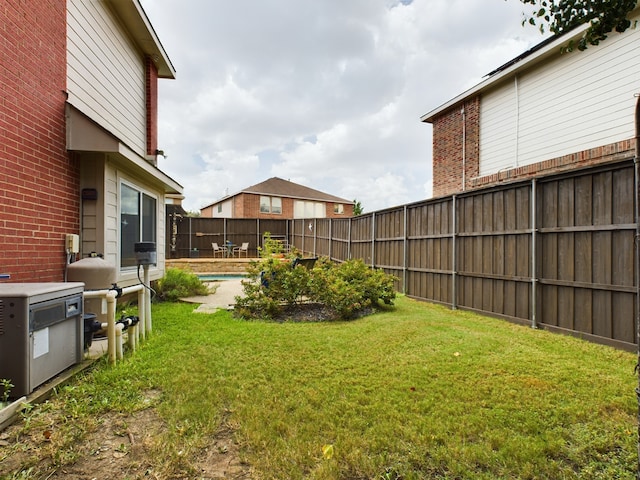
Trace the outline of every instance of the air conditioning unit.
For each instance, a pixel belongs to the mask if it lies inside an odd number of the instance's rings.
[[[14,386],[9,393],[12,398],[29,395],[35,388],[49,380],[67,368],[82,361],[84,352],[83,339],[84,332],[83,317],[83,299],[84,283],[74,282],[72,283],[10,283],[0,284],[0,378],[9,379]]]

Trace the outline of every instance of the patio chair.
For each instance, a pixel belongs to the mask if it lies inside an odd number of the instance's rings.
[[[248,242],[244,242],[240,247],[234,247],[233,250],[234,257],[237,252],[238,256],[239,257],[240,257],[242,252],[243,252],[245,253],[245,257],[248,257],[248,250],[249,244]]]
[[[212,243],[213,255],[214,259],[218,253],[220,254],[221,258],[225,256],[225,248],[221,247],[215,242]]]

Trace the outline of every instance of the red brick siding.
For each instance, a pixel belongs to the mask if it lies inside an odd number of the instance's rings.
[[[240,193],[233,198],[233,218],[257,218],[280,219],[294,219],[294,199],[282,197],[282,214],[269,214],[260,212],[260,195],[244,193]],[[334,213],[334,203],[328,202],[326,207],[327,211],[326,214],[327,218],[347,218],[353,216],[353,204],[344,204],[343,213],[341,214]],[[212,217],[214,210],[218,208],[214,205],[201,209],[201,215],[204,217]]]
[[[472,179],[470,188],[479,188],[494,185],[508,181],[537,177],[543,174],[553,174],[581,167],[624,160],[633,158],[635,154],[635,138],[559,157],[497,173]]]
[[[459,105],[446,112],[433,120],[433,196],[441,196],[462,191],[469,187],[471,183],[471,179],[477,177],[479,170],[479,98],[468,99],[463,105]],[[465,165],[465,185],[463,185],[463,162]],[[465,163],[463,161],[463,150],[464,150]],[[465,140],[463,149],[463,136]],[[464,106],[464,116],[462,112]]]
[[[282,197],[282,214],[264,213],[260,212],[260,195],[252,194],[242,193],[235,197],[235,205],[234,218],[258,218],[281,219],[294,219],[294,204],[295,200],[291,198]],[[343,218],[353,216],[353,204],[344,204],[344,214],[338,214],[334,213],[334,202],[326,202],[326,218]]]
[[[1,10],[0,55],[2,66],[0,70],[0,198],[0,273],[11,274],[11,281],[62,281],[64,277],[64,234],[79,232],[79,165],[67,155],[65,147],[66,27],[66,3],[58,0],[27,0],[19,2],[7,2]]]
[[[507,181],[518,180],[569,170],[577,167],[617,161],[634,157],[635,140],[631,139],[591,149],[485,176],[479,178],[479,96],[465,102],[466,172],[464,189],[462,183],[462,139],[463,135],[461,106],[454,107],[433,120],[433,196],[443,196],[458,193],[464,190],[494,185]]]
[[[212,206],[207,206],[209,207],[202,208],[200,211],[201,217],[207,218],[212,217],[213,217],[214,209],[214,207]],[[217,212],[217,207],[216,210]]]
[[[147,121],[146,129],[147,155],[155,155],[158,148],[158,127],[157,122],[158,102],[158,72],[156,66],[151,58],[147,56],[146,61],[146,123]]]

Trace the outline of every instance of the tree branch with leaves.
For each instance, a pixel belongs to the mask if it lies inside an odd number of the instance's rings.
[[[590,24],[577,44],[578,50],[585,50],[591,45],[597,45],[607,38],[608,34],[614,31],[622,33],[632,25],[628,17],[638,0],[519,0],[526,5],[531,5],[533,9],[529,15],[525,14],[523,25],[528,23],[539,28],[543,34],[547,30],[557,35],[565,33],[578,26],[586,23]],[[573,44],[569,44],[567,50],[573,50]]]

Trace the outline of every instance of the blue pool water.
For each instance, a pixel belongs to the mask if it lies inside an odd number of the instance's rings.
[[[223,274],[207,275],[201,274],[197,277],[202,281],[215,281],[236,280],[240,280],[248,278],[246,275],[238,274]]]

